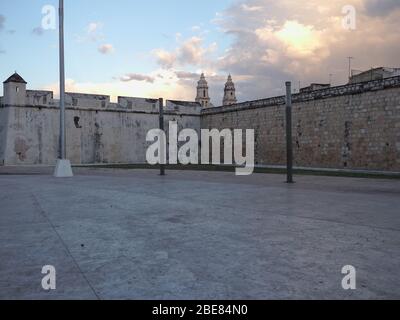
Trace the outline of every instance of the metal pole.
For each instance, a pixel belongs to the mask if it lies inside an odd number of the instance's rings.
[[[65,119],[65,79],[64,56],[64,0],[59,0],[59,46],[60,80],[60,128],[59,155],[60,159],[65,160],[66,158],[66,143],[65,138],[66,140]]]
[[[160,98],[159,101],[159,129],[163,131],[164,131],[164,115],[163,102],[163,98]],[[163,176],[165,175],[165,164],[160,163],[160,175]],[[161,150],[164,150],[163,146],[160,143],[161,147],[160,152],[164,152]],[[165,155],[160,156],[161,160],[162,160]],[[166,141],[163,142],[166,144]]]
[[[350,81],[352,76],[351,67],[351,62],[353,58],[354,60],[354,57],[348,57],[349,61],[349,81]]]
[[[293,183],[293,154],[292,131],[292,101],[291,82],[286,82],[286,131],[287,153],[287,183]]]

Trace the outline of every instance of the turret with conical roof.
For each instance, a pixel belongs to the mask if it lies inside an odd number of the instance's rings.
[[[3,94],[4,92],[3,104],[6,105],[21,106],[26,104],[26,86],[27,82],[16,72],[7,79],[7,80],[3,82]]]
[[[202,107],[206,108],[211,106],[210,101],[209,93],[208,91],[209,89],[207,81],[206,81],[204,73],[202,73],[199,82],[198,80],[197,91],[196,102],[201,104]]]
[[[229,75],[227,81],[225,85],[223,103],[223,105],[226,106],[232,105],[237,103],[237,101],[235,91],[235,86],[232,80],[232,78],[230,74]]]
[[[27,83],[16,71],[14,74],[10,76],[7,80],[3,82],[4,84],[7,83],[20,83],[27,84]]]

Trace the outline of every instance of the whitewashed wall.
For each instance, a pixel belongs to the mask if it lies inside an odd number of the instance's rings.
[[[67,133],[67,157],[75,164],[84,164],[107,163],[111,164],[126,163],[145,163],[146,150],[149,145],[146,141],[147,131],[159,127],[158,106],[158,100],[150,99],[120,97],[117,104],[110,103],[109,96],[102,96],[75,94],[68,94],[67,99],[66,123]],[[52,99],[52,93],[40,91],[27,91],[27,102],[25,106],[4,106],[0,108],[0,164],[11,165],[27,165],[38,164],[53,165],[58,157],[59,119],[58,101]],[[180,128],[192,128],[200,131],[200,106],[180,104],[176,105],[167,102],[168,107],[165,108],[165,128],[168,128],[168,122],[173,120],[177,121]]]

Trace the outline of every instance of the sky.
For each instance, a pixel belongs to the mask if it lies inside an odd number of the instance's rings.
[[[293,81],[294,91],[313,82],[337,85],[346,83],[348,79],[348,57],[353,56],[352,69],[365,70],[379,66],[400,67],[400,0],[206,0],[198,1],[176,0],[114,0],[65,0],[65,43],[66,89],[70,92],[109,94],[115,102],[117,96],[127,96],[190,100],[195,100],[197,82],[201,73],[205,72],[210,88],[210,96],[214,105],[221,105],[224,84],[230,72],[237,87],[237,97],[240,102],[284,94],[285,81]],[[0,0],[0,78],[6,80],[15,70],[28,82],[28,89],[51,90],[58,94],[58,31],[49,24],[48,6],[58,7],[58,0]]]

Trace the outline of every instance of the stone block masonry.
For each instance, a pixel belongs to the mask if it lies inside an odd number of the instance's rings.
[[[387,79],[348,85],[315,91],[310,93],[297,94],[293,96],[293,127],[294,157],[296,166],[309,167],[382,170],[391,171],[400,171],[400,76]],[[201,128],[228,128],[255,129],[255,160],[257,164],[270,165],[284,165],[286,160],[285,139],[285,96],[247,102],[232,106],[203,110],[201,120]]]
[[[295,166],[400,171],[400,76],[386,79],[347,85],[293,95],[293,133]],[[158,128],[158,99],[119,97],[117,103],[111,103],[109,96],[69,93],[66,97],[67,143],[67,155],[73,164],[94,164],[145,163],[147,146],[146,135],[150,129]],[[4,97],[0,98],[0,165],[55,165],[58,152],[58,133],[59,119],[58,100],[53,99],[53,92],[25,90],[25,83],[22,78],[13,78],[20,82],[8,82]],[[171,120],[177,121],[179,130],[185,128],[202,129],[255,129],[255,162],[261,165],[284,165],[286,160],[285,139],[285,97],[281,96],[214,108],[202,108],[197,102],[167,101],[165,108],[165,128]]]

